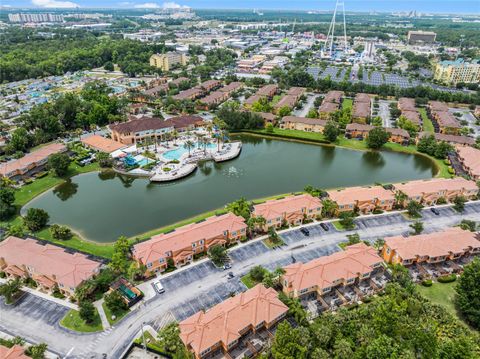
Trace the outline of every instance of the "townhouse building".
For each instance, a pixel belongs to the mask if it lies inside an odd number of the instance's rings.
[[[462,146],[456,146],[457,159],[458,159],[466,173],[474,180],[480,180],[480,150],[476,148],[472,147]]]
[[[283,292],[289,297],[303,299],[307,297],[314,297],[318,300],[322,300],[324,296],[332,292],[336,292],[343,287],[358,285],[362,281],[369,281],[374,271],[378,270],[383,271],[382,260],[375,249],[363,243],[358,243],[347,247],[344,251],[337,252],[328,256],[321,257],[306,263],[298,262],[289,265],[283,268],[285,272],[280,278]]]
[[[457,135],[453,135],[438,133],[424,132],[420,132],[417,137],[417,141],[423,138],[431,136],[434,136],[435,140],[440,142],[443,141],[449,143],[453,145],[458,145],[473,146],[476,144],[476,140],[474,138],[466,136]]]
[[[36,281],[38,289],[45,292],[50,292],[56,288],[66,296],[72,296],[76,288],[86,281],[99,273],[102,263],[90,259],[86,255],[79,253],[69,253],[63,248],[49,244],[42,243],[34,239],[24,239],[12,236],[8,236],[4,241],[0,242],[0,270],[5,273],[11,278],[30,278]]]
[[[232,213],[228,213],[223,215],[210,217],[198,222],[180,227],[170,232],[157,235],[146,241],[134,245],[132,249],[132,257],[140,264],[146,267],[146,276],[150,276],[163,271],[167,268],[169,260],[174,266],[179,267],[192,262],[195,255],[205,254],[209,248],[215,245],[226,245],[234,243],[246,237],[246,232],[247,226],[242,217],[237,216]]]
[[[221,354],[227,358],[232,358],[228,353],[238,347],[244,345],[243,340],[249,337],[263,332],[270,336],[269,331],[287,315],[288,307],[279,300],[276,290],[269,288],[265,288],[261,283],[254,287],[222,302],[206,311],[200,311],[179,323],[180,337],[187,348],[193,354],[196,359],[201,359]]]
[[[443,199],[449,202],[453,201],[455,197],[462,196],[470,200],[476,198],[479,190],[475,182],[461,177],[457,177],[452,179],[438,178],[423,180],[417,180],[401,183],[393,184],[392,187],[395,192],[401,192],[405,194],[407,198],[406,202],[414,200],[424,205],[435,205],[439,199]]]
[[[440,263],[458,259],[465,256],[480,254],[480,239],[478,233],[467,231],[457,227],[453,227],[437,232],[407,237],[399,236],[385,238],[385,242],[381,254],[386,263],[400,264],[404,266],[409,266],[420,263]]]
[[[345,137],[348,138],[367,139],[369,132],[375,128],[375,126],[365,124],[355,123],[347,124],[345,131]],[[405,130],[398,128],[384,128],[389,135],[389,141],[397,143],[404,145],[408,145],[410,141],[410,137],[409,133]]]
[[[205,105],[205,109],[215,106],[225,101],[232,96],[232,94],[242,88],[245,85],[241,82],[233,82],[228,85],[226,85],[205,97],[201,99],[201,103]]]
[[[338,205],[337,211],[338,213],[358,210],[360,213],[365,214],[371,213],[377,209],[385,211],[391,211],[395,202],[395,197],[393,191],[387,190],[380,186],[372,186],[370,187],[351,187],[343,189],[327,191],[329,198]]]
[[[323,133],[325,127],[328,121],[322,119],[310,118],[294,116],[284,116],[281,121],[279,127],[282,129],[290,129],[303,131],[310,132],[314,132]]]
[[[294,195],[283,198],[268,201],[253,206],[253,210],[251,214],[252,218],[263,217],[266,222],[262,229],[263,230],[267,230],[271,227],[277,228],[282,226],[283,221],[291,225],[300,225],[305,219],[314,219],[321,214],[322,208],[321,200],[308,194],[302,194],[300,195]]]
[[[68,147],[61,143],[54,143],[45,146],[26,154],[23,157],[0,164],[0,175],[6,177],[13,179],[19,179],[33,174],[43,169],[47,163],[49,155],[66,152]]]
[[[430,111],[431,117],[438,132],[445,134],[458,135],[461,129],[461,125],[458,121],[453,114],[447,111]]]
[[[341,91],[329,91],[324,98],[321,105],[318,110],[320,119],[330,119],[331,115],[336,111],[340,109],[340,107],[344,93]]]
[[[415,99],[411,98],[406,98],[404,97],[399,99],[397,103],[397,107],[401,112],[401,116],[405,117],[407,119],[414,124],[418,126],[418,128],[422,128],[422,122],[421,117],[416,107],[415,103]]]
[[[353,106],[352,111],[352,122],[366,124],[369,120],[371,116],[371,100],[368,94],[362,93],[358,93],[355,97]]]
[[[0,344],[0,358],[5,359],[31,359],[31,357],[26,355],[24,350],[22,346],[16,344],[11,347],[4,346]]]
[[[260,99],[265,98],[270,101],[276,93],[277,93],[279,88],[277,84],[268,84],[258,89],[256,93],[245,100],[244,105],[246,108],[251,107],[254,103],[259,101]]]

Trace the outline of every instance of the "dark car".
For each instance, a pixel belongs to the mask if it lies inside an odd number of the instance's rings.
[[[229,280],[230,279],[231,279],[235,277],[234,273],[233,272],[229,272],[227,276]]]
[[[324,223],[320,223],[320,225],[325,231],[329,231],[329,229],[328,225]]]
[[[309,236],[310,234],[309,230],[306,228],[302,228],[300,229],[301,233],[302,233],[306,236]]]
[[[431,210],[431,213],[432,211],[435,215],[439,216],[437,215],[440,215],[440,211],[439,213],[438,209],[432,207],[430,210]]]

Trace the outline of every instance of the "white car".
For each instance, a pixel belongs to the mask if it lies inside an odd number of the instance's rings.
[[[155,290],[158,294],[161,294],[165,292],[165,290],[163,286],[160,281],[156,281],[152,283],[153,286]]]

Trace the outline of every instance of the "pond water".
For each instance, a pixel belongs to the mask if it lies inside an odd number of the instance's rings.
[[[112,242],[122,235],[131,236],[185,219],[209,210],[213,210],[241,197],[251,199],[302,190],[307,184],[322,188],[330,188],[371,184],[376,182],[387,183],[398,181],[429,178],[436,174],[436,168],[433,162],[424,156],[390,152],[364,152],[326,146],[322,146],[249,136],[238,136],[243,143],[242,152],[237,159],[222,163],[204,162],[192,176],[182,180],[166,184],[151,183],[146,179],[137,179],[108,172],[80,175],[34,199],[26,207],[44,208],[50,215],[50,222],[68,225],[89,240],[100,242]]]

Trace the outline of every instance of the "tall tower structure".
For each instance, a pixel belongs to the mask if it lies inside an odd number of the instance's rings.
[[[331,58],[333,54],[333,48],[335,36],[335,32],[337,12],[341,11],[343,14],[343,26],[344,48],[345,53],[348,49],[348,45],[346,31],[346,27],[345,8],[344,1],[340,0],[337,0],[336,3],[333,15],[326,38],[324,43],[324,47],[322,53],[322,57],[326,57]]]

